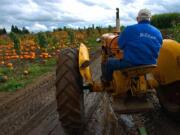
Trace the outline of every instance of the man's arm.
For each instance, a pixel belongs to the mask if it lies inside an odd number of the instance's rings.
[[[127,32],[128,30],[127,29],[128,27],[123,30],[125,31],[123,31],[118,39],[117,43],[120,49],[123,49],[126,43],[127,39]]]

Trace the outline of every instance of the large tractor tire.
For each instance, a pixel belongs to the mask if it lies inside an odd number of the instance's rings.
[[[174,82],[174,83],[158,87],[157,90],[157,95],[160,103],[164,111],[170,116],[177,121],[180,121],[180,81],[176,82]]]
[[[79,71],[78,62],[78,51],[75,49],[70,48],[66,48],[61,51],[59,55],[59,59],[57,60],[56,79],[56,90],[57,106],[57,110],[59,114],[59,118],[62,126],[67,134],[72,135],[79,135],[83,134],[84,116],[84,108],[83,89],[82,91],[83,85],[83,81]]]

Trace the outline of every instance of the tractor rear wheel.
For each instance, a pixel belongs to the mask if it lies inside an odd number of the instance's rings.
[[[57,106],[57,110],[59,114],[59,117],[61,124],[65,130],[65,132],[69,134],[78,135],[82,134],[84,122],[83,123],[84,117],[84,108],[83,89],[82,91],[83,85],[83,81],[79,71],[78,60],[78,51],[75,49],[69,48],[65,48],[67,49],[64,49],[60,52],[59,57],[57,61],[56,78],[56,90]]]
[[[157,95],[160,103],[162,107],[169,116],[170,116],[177,121],[180,121],[180,81],[176,82],[174,82],[174,83],[162,86],[159,86],[157,89]]]

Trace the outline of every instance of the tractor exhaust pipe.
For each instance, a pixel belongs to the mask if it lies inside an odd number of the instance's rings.
[[[119,35],[120,33],[120,25],[119,12],[119,8],[116,8],[116,31]]]

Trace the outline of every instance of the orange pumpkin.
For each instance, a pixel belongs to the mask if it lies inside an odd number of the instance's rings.
[[[12,55],[16,56],[17,54],[16,53],[12,53]],[[10,54],[9,53],[9,55],[10,55]]]
[[[47,59],[44,59],[43,62],[46,63],[47,61]]]
[[[59,58],[58,54],[57,56],[56,54],[56,60],[60,59]]]
[[[24,59],[30,59],[31,57],[32,56],[26,55],[24,55]]]
[[[9,60],[11,58],[8,56],[3,57],[7,60]]]
[[[31,55],[30,57],[31,59],[35,59],[35,56]]]
[[[45,52],[42,53],[43,56],[47,56],[49,54]]]
[[[66,48],[66,47],[63,43],[62,48]]]
[[[8,63],[7,65],[8,67],[12,67],[13,64],[12,63]]]
[[[28,45],[27,43],[26,47],[30,47],[29,43]]]
[[[83,42],[86,44],[88,44],[88,41],[84,40]]]
[[[26,52],[30,51],[28,50],[30,49],[25,49]]]
[[[3,61],[1,61],[1,63],[3,66],[5,62]]]
[[[31,56],[35,58],[35,52],[30,52]]]
[[[37,49],[40,49],[40,46],[38,44]]]
[[[36,48],[33,46],[31,46],[30,49],[33,50]]]
[[[48,55],[45,55],[44,58],[48,58]]]
[[[24,74],[27,75],[29,72],[26,70],[24,70]]]

